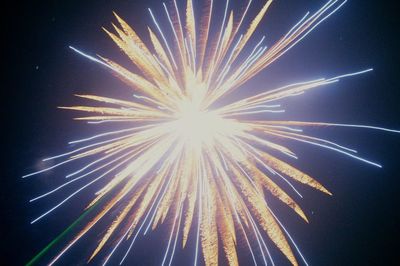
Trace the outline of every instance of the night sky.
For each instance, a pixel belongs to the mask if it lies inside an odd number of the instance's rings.
[[[130,89],[101,67],[79,56],[67,47],[72,45],[93,55],[100,54],[127,65],[128,61],[100,28],[104,26],[111,29],[110,22],[115,21],[111,11],[116,11],[143,36],[147,36],[145,25],[152,23],[146,10],[149,6],[161,18],[162,6],[159,0],[69,1],[21,1],[13,8],[3,8],[3,51],[7,61],[3,64],[6,81],[2,86],[2,115],[6,119],[1,125],[5,147],[2,151],[4,164],[1,176],[0,265],[22,265],[28,261],[77,218],[94,191],[90,190],[81,197],[77,197],[52,215],[31,226],[29,222],[63,197],[69,191],[33,204],[28,200],[49,189],[63,179],[68,168],[23,180],[21,176],[41,167],[40,160],[47,156],[61,153],[66,150],[68,141],[98,133],[96,127],[73,121],[74,113],[55,108],[76,104],[75,93],[95,94],[116,97],[130,97]],[[306,131],[315,136],[325,137],[356,149],[365,157],[384,165],[381,170],[329,151],[296,143],[287,143],[301,158],[293,164],[323,183],[335,196],[330,197],[302,186],[297,186],[305,197],[298,201],[309,217],[310,225],[306,224],[287,209],[272,199],[271,203],[285,223],[311,265],[396,265],[393,261],[398,258],[399,229],[400,135],[367,130],[335,128]],[[374,72],[344,80],[336,84],[315,90],[285,102],[287,112],[281,117],[292,120],[337,122],[372,125],[400,129],[400,99],[399,16],[395,1],[350,0],[343,9],[324,23],[300,44],[278,61],[244,86],[246,94],[295,82],[353,72],[373,67]],[[325,0],[276,0],[254,36],[260,37],[265,33],[269,47],[309,10],[313,11],[321,7]],[[126,265],[160,265],[167,238],[160,229],[139,241]],[[100,231],[91,234],[73,248],[57,265],[83,265]],[[178,252],[176,263],[183,265],[192,260],[194,251],[190,244],[188,249]],[[287,265],[287,261],[275,250],[277,265]],[[251,15],[255,15],[262,1],[255,1]],[[59,245],[44,258],[41,265],[54,255]],[[245,1],[234,0],[232,5],[238,8],[244,5]],[[94,266],[102,260],[95,260]],[[240,93],[231,97],[241,97]]]

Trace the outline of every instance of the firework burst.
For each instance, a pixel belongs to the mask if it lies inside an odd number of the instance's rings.
[[[131,99],[118,99],[92,95],[76,95],[77,97],[96,102],[98,106],[76,106],[60,108],[84,112],[90,115],[76,118],[93,124],[120,123],[129,127],[70,142],[79,148],[44,160],[60,160],[56,165],[23,177],[35,175],[74,161],[85,160],[86,165],[67,176],[68,180],[60,186],[31,200],[36,201],[82,180],[86,183],[31,222],[37,222],[95,183],[103,185],[88,205],[84,214],[95,213],[89,221],[48,264],[53,265],[79,240],[104,218],[112,219],[87,261],[91,261],[99,253],[104,254],[103,265],[107,264],[117,249],[125,249],[120,262],[125,262],[139,234],[145,234],[170,218],[168,243],[161,263],[171,265],[176,248],[185,248],[191,231],[195,237],[194,266],[203,260],[206,265],[217,265],[220,258],[217,250],[222,250],[228,265],[238,265],[237,247],[238,237],[246,245],[255,264],[273,262],[265,237],[269,238],[293,266],[298,264],[298,259],[307,263],[291,236],[264,199],[269,193],[284,203],[307,222],[307,217],[289,193],[302,198],[295,185],[305,185],[330,195],[329,191],[316,180],[278,157],[297,158],[295,152],[282,144],[288,139],[329,149],[374,166],[382,167],[376,163],[358,156],[356,151],[328,140],[306,135],[301,131],[303,127],[327,126],[356,127],[398,132],[393,130],[368,126],[279,120],[279,114],[284,112],[279,103],[283,99],[299,95],[309,90],[335,83],[344,78],[369,72],[373,69],[333,77],[292,84],[253,95],[222,105],[221,101],[292,48],[321,23],[343,6],[346,1],[331,0],[313,14],[308,12],[281,38],[272,47],[266,48],[263,36],[254,47],[249,47],[249,40],[272,4],[268,0],[247,27],[245,21],[252,2],[248,1],[241,14],[234,14],[227,0],[222,20],[212,18],[214,4],[212,0],[206,0],[200,20],[195,18],[195,9],[191,0],[187,0],[185,9],[181,9],[174,0],[169,7],[163,3],[169,35],[164,32],[152,11],[148,10],[154,23],[149,29],[150,44],[145,44],[135,31],[125,21],[115,14],[118,25],[113,25],[113,31],[103,29],[141,72],[135,73],[104,57],[93,57],[71,47],[76,52],[108,69],[132,88],[135,93]],[[287,193],[277,184],[283,181],[292,191]],[[259,120],[257,114],[268,114],[269,120]],[[211,31],[212,22],[216,28]]]

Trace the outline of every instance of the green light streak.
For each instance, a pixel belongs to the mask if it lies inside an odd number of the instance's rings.
[[[93,208],[97,206],[101,201],[101,200],[95,204],[84,212],[84,213],[59,235],[53,240],[35,256],[24,266],[30,266],[35,265],[35,263],[57,243],[69,232],[82,220],[93,210]]]

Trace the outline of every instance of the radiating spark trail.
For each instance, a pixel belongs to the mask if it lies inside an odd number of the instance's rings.
[[[69,179],[49,191],[31,199],[31,203],[68,187],[76,186],[68,195],[32,221],[34,223],[51,214],[65,203],[96,183],[99,187],[80,218],[27,264],[33,264],[73,227],[80,230],[52,259],[48,265],[54,264],[81,239],[97,226],[109,225],[102,233],[88,261],[103,255],[103,265],[110,263],[119,249],[124,249],[123,257],[118,259],[121,265],[127,260],[137,239],[163,224],[168,230],[168,239],[160,263],[171,265],[178,247],[184,248],[193,235],[193,264],[217,265],[220,260],[218,251],[223,250],[223,261],[232,266],[239,264],[238,255],[239,243],[244,239],[254,264],[276,264],[271,256],[273,247],[280,251],[292,265],[308,264],[296,243],[268,204],[267,195],[277,198],[307,223],[309,219],[295,200],[303,198],[296,186],[308,186],[332,196],[330,191],[315,179],[279,157],[294,161],[299,157],[294,149],[285,146],[289,141],[317,146],[377,167],[383,166],[362,157],[356,150],[326,139],[305,134],[303,130],[312,127],[337,127],[367,129],[400,134],[398,130],[366,125],[284,120],[281,100],[301,95],[310,90],[328,86],[341,80],[370,72],[372,68],[336,76],[295,83],[272,89],[265,89],[256,95],[249,90],[238,100],[230,99],[229,94],[238,89],[258,73],[283,56],[344,5],[347,0],[330,0],[314,13],[308,12],[274,44],[268,47],[264,44],[265,36],[254,40],[255,46],[250,47],[253,35],[274,1],[266,0],[254,18],[249,17],[252,0],[248,0],[242,15],[236,16],[231,8],[231,1],[224,2],[221,18],[216,18],[216,5],[213,0],[205,0],[201,19],[192,0],[186,0],[186,7],[182,8],[173,0],[171,9],[163,2],[164,19],[157,19],[152,10],[148,9],[153,26],[148,27],[150,46],[121,18],[115,14],[118,26],[113,23],[114,33],[104,29],[107,34],[127,56],[138,71],[134,72],[107,58],[90,55],[70,46],[74,52],[104,67],[132,89],[130,99],[119,99],[90,95],[75,95],[81,100],[89,101],[93,104],[59,108],[79,112],[84,115],[74,118],[92,124],[122,124],[119,128],[68,142],[75,148],[69,151],[43,160],[54,161],[54,165],[23,176],[25,178],[40,174],[74,162],[82,162],[79,167],[66,175]],[[289,188],[289,193],[280,187],[280,182]],[[163,21],[167,22],[168,32],[164,28]]]
[[[165,36],[160,27],[152,12],[150,8],[148,10],[158,30],[163,39],[169,53],[171,59],[176,69],[177,68],[176,61],[175,63],[174,56],[172,54],[171,50],[168,44],[168,42],[165,37]]]

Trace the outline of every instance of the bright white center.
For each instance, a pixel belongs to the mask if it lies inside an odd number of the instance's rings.
[[[176,129],[178,134],[187,142],[197,145],[199,145],[203,143],[212,141],[215,136],[218,132],[222,133],[226,124],[226,121],[213,112],[199,110],[194,106],[189,104],[182,108],[177,118],[176,123]]]

